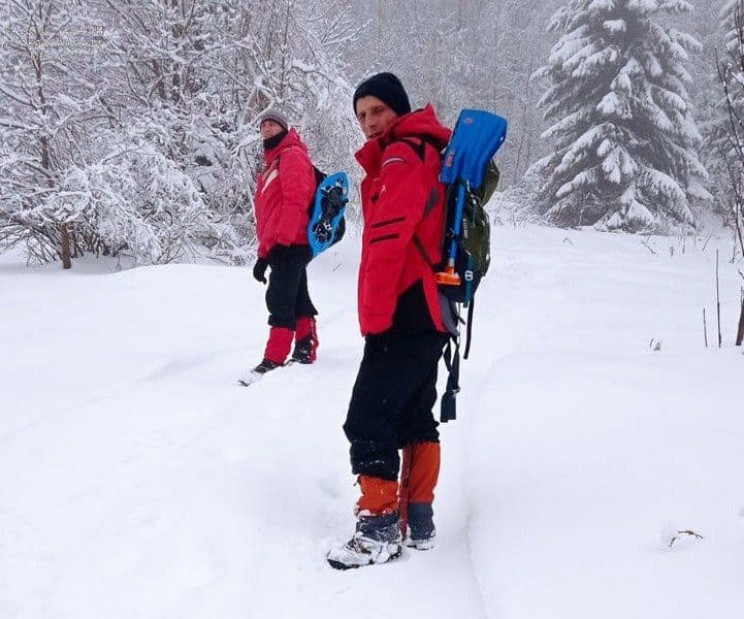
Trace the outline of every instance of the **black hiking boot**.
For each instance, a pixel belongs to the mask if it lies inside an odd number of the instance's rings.
[[[263,359],[257,366],[253,368],[252,372],[259,374],[264,374],[277,368],[282,366],[283,364],[272,361],[268,359]]]
[[[294,348],[289,362],[305,364],[312,364],[315,360],[315,343],[312,335],[308,335],[307,337],[295,342]]]
[[[419,550],[428,550],[434,547],[435,541],[436,531],[433,520],[433,511],[431,503],[411,503],[409,506],[408,516],[409,536],[406,542],[406,546]]]

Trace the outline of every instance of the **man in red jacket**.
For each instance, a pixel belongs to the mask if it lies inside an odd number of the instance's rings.
[[[400,555],[402,542],[400,527],[401,510],[408,510],[409,545],[423,550],[433,545],[434,531],[432,503],[439,470],[440,450],[437,425],[432,410],[436,400],[437,369],[452,317],[440,302],[432,266],[441,260],[444,221],[445,189],[438,179],[441,163],[440,153],[452,133],[439,122],[431,105],[412,112],[406,92],[396,75],[381,72],[360,84],[354,95],[354,111],[367,141],[355,156],[367,174],[361,186],[364,226],[358,288],[358,313],[365,346],[344,429],[350,444],[352,471],[357,475],[361,494],[356,506],[357,523],[353,538],[344,546],[330,550],[327,559],[334,568],[343,569],[387,561]],[[403,470],[409,473],[401,482],[408,495],[399,500],[400,448],[403,452]]]
[[[263,113],[260,122],[260,130],[264,148],[265,170],[259,175],[255,200],[255,217],[258,242],[258,258],[253,270],[253,276],[258,282],[267,283],[265,275],[267,268],[271,268],[266,296],[270,330],[262,361],[249,374],[243,382],[247,383],[284,364],[294,341],[292,360],[302,363],[315,362],[318,343],[315,317],[318,313],[309,296],[306,267],[312,256],[308,243],[307,228],[309,219],[308,208],[314,196],[316,186],[313,168],[307,148],[296,131],[289,128],[287,117],[279,110],[271,109]]]

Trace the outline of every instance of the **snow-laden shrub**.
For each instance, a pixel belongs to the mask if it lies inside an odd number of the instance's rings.
[[[113,255],[125,253],[131,256],[136,264],[160,264],[195,256],[200,253],[203,239],[220,237],[221,231],[214,228],[215,222],[193,180],[154,148],[143,146],[85,168],[71,168],[62,175],[61,189],[50,202],[57,207],[57,217],[62,210],[68,213],[66,219],[96,238],[102,253]]]

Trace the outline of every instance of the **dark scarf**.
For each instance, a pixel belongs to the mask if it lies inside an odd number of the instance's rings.
[[[265,140],[263,140],[263,146],[265,153],[277,147],[280,143],[288,134],[288,130],[285,129],[281,132],[273,137]]]

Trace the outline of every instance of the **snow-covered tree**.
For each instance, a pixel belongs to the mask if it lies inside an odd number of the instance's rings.
[[[136,114],[142,106],[127,107],[133,99],[120,97],[123,74],[118,68],[126,65],[129,51],[121,48],[122,31],[110,29],[109,15],[94,3],[71,0],[13,0],[4,15],[5,45],[0,46],[0,96],[5,114],[1,121],[4,131],[4,145],[0,158],[0,247],[23,244],[32,258],[43,262],[59,258],[69,268],[70,259],[83,253],[114,254],[125,251],[141,263],[164,262],[182,257],[187,247],[205,239],[218,237],[213,228],[219,228],[192,179],[186,176],[176,157],[166,157],[154,144],[178,149],[188,128],[170,132]]]
[[[61,259],[66,267],[70,265],[70,258],[86,250],[95,241],[77,226],[83,216],[76,205],[67,198],[63,179],[71,167],[85,167],[94,157],[95,149],[88,129],[96,124],[97,91],[90,77],[100,41],[100,24],[88,18],[81,3],[75,0],[11,0],[0,14],[0,29],[3,39],[0,49],[0,127],[2,134],[0,157],[0,247],[25,245],[31,257],[41,260]]]
[[[734,49],[738,44],[737,28],[735,24],[735,14],[740,4],[740,0],[724,0],[724,1],[719,13],[719,23],[723,34],[725,47],[729,50]]]
[[[744,1],[738,0],[735,4],[730,2],[722,13],[722,26],[727,35],[725,53],[719,62],[719,76],[724,90],[724,100],[721,120],[716,124],[712,142],[719,155],[727,174],[729,191],[725,193],[729,216],[728,221],[735,230],[739,250],[744,257]]]
[[[315,159],[327,169],[348,167],[351,160],[351,92],[336,50],[356,33],[339,0],[331,7],[285,0],[13,0],[0,13],[0,128],[0,249],[24,243],[32,258],[45,261],[70,258],[85,252],[114,255],[125,252],[141,264],[168,262],[199,254],[239,262],[246,258],[255,239],[251,200],[261,159],[256,117],[269,105],[280,105],[305,135]]]
[[[695,224],[690,202],[696,199],[708,199],[709,195],[702,185],[708,175],[695,152],[701,138],[694,121],[686,85],[691,81],[686,67],[690,52],[698,48],[696,40],[665,22],[663,16],[692,10],[686,0],[572,0],[555,14],[548,28],[564,33],[551,51],[547,65],[535,74],[550,81],[540,103],[552,125],[542,136],[555,142],[553,153],[535,164],[545,177],[540,194],[549,220],[560,225],[593,225],[632,231],[648,231]]]
[[[709,174],[709,179],[706,186],[712,197],[712,201],[704,203],[695,213],[697,220],[704,226],[715,226],[722,220],[728,219],[728,176],[716,140],[720,135],[722,113],[722,100],[720,83],[716,63],[724,48],[724,32],[719,21],[715,19],[701,19],[701,16],[715,16],[720,13],[722,5],[730,0],[695,0],[695,10],[679,16],[680,27],[694,36],[701,46],[701,51],[692,55],[687,68],[693,80],[688,88],[695,112],[695,118],[703,139],[699,152],[700,159]]]

